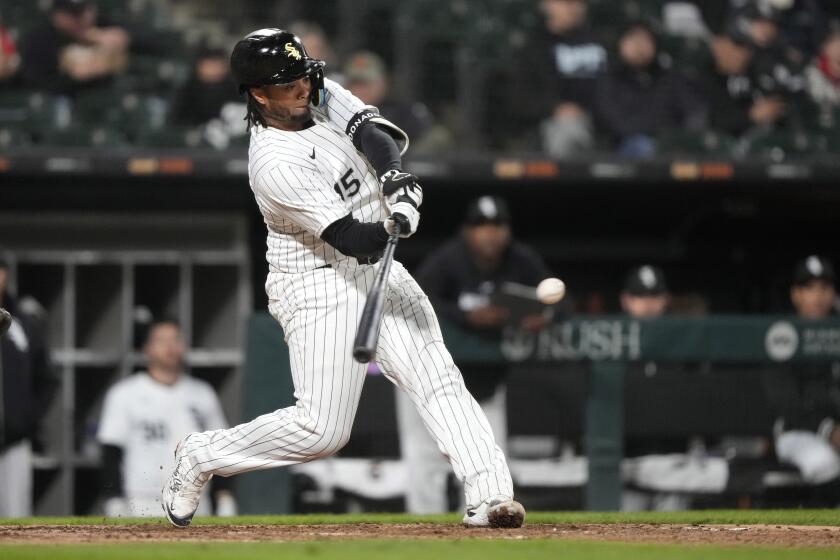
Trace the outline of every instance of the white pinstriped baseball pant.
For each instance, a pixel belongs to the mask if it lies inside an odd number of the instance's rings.
[[[343,447],[349,439],[365,376],[365,367],[352,359],[352,346],[361,312],[378,266],[364,266],[353,263],[293,274],[271,274],[267,283],[271,313],[282,326],[289,347],[296,405],[257,417],[250,422],[227,429],[203,432],[190,452],[195,471],[223,476],[305,462],[331,455]],[[376,357],[385,376],[407,393],[442,453],[449,459],[456,475],[464,485],[466,506],[474,506],[492,496],[514,497],[511,479],[503,452],[496,443],[484,413],[466,389],[461,374],[444,345],[439,325],[427,296],[400,263],[395,261],[390,272],[389,287]]]

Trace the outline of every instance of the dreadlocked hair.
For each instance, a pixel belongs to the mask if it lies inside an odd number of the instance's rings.
[[[247,130],[250,130],[254,126],[258,124],[266,128],[266,122],[262,114],[261,114],[259,105],[250,92],[247,92],[247,110],[245,119],[247,123]]]

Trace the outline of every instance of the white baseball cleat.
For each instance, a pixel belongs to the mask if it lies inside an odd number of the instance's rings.
[[[175,468],[162,489],[162,506],[168,520],[176,527],[184,528],[189,525],[198,507],[203,487],[211,479],[212,475],[197,473],[189,459],[190,440],[195,434],[188,434],[177,446],[175,452]]]
[[[486,500],[477,506],[468,508],[463,518],[463,524],[468,527],[516,528],[522,527],[525,516],[525,508],[518,502],[505,497],[497,497]]]

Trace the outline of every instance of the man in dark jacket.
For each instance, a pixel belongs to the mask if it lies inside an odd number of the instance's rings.
[[[21,70],[26,85],[56,94],[72,95],[82,89],[108,84],[111,77],[125,66],[130,37],[124,29],[117,27],[98,27],[96,6],[92,0],[53,0],[48,16],[48,20],[25,35],[20,46],[22,62]]]
[[[773,431],[776,455],[780,460],[796,466],[806,483],[818,485],[837,480],[840,475],[840,377],[840,362],[829,363],[801,363],[785,368],[777,368],[764,374],[764,384],[769,405],[776,419]],[[840,306],[835,289],[836,275],[831,262],[823,256],[811,255],[798,263],[795,269],[790,293],[792,305],[800,319],[814,321],[835,317]]]
[[[607,50],[589,26],[587,16],[587,0],[540,0],[540,10],[544,17],[544,28],[535,32],[518,57],[529,69],[527,80],[511,80],[512,90],[509,103],[511,116],[515,117],[518,124],[531,131],[539,127],[543,151],[553,156],[563,157],[591,148],[593,144],[593,126],[592,117],[596,77],[605,71],[607,64]]]
[[[470,203],[462,232],[430,255],[422,264],[415,278],[429,297],[435,310],[442,319],[495,341],[501,341],[502,329],[513,321],[530,330],[539,330],[548,322],[543,314],[527,314],[517,319],[514,311],[493,303],[493,295],[505,281],[534,286],[549,275],[546,265],[532,249],[512,239],[509,211],[504,201],[496,197],[484,196]],[[410,483],[407,489],[407,508],[410,513],[438,513],[446,511],[446,480],[449,468],[408,399],[399,394],[397,402],[398,420],[403,458],[407,465]],[[504,448],[507,432],[506,395],[504,382],[508,369],[505,364],[483,364],[479,366],[464,364],[460,368],[467,386],[486,414],[499,445]]]
[[[616,142],[620,154],[630,157],[649,157],[655,153],[655,136],[668,129],[680,129],[697,130],[705,127],[706,113],[705,106],[700,97],[695,94],[681,75],[664,67],[658,62],[656,38],[651,28],[643,22],[634,22],[625,27],[619,38],[617,48],[617,60],[609,72],[601,77],[597,83],[595,103],[599,121]]]
[[[0,453],[0,517],[21,517],[31,515],[32,484],[31,443],[37,423],[46,408],[54,385],[43,328],[43,318],[38,314],[34,303],[19,302],[8,293],[7,288],[7,263],[0,256],[0,308],[5,308],[12,317],[6,334],[0,338]]]
[[[779,119],[783,115],[784,104],[774,98],[766,98],[760,95],[751,71],[754,49],[750,37],[734,26],[729,26],[724,32],[712,38],[709,44],[710,57],[702,67],[697,78],[697,83],[709,106],[709,123],[713,129],[738,137],[754,125],[769,124]]]

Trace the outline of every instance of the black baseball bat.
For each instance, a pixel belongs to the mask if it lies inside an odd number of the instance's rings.
[[[12,321],[11,315],[4,309],[0,307],[0,338],[7,332],[11,325]]]
[[[382,258],[380,267],[369,291],[359,324],[353,347],[353,358],[360,363],[368,363],[374,359],[380,330],[388,277],[399,236],[400,228],[399,224],[395,223],[393,232],[388,241]]]

